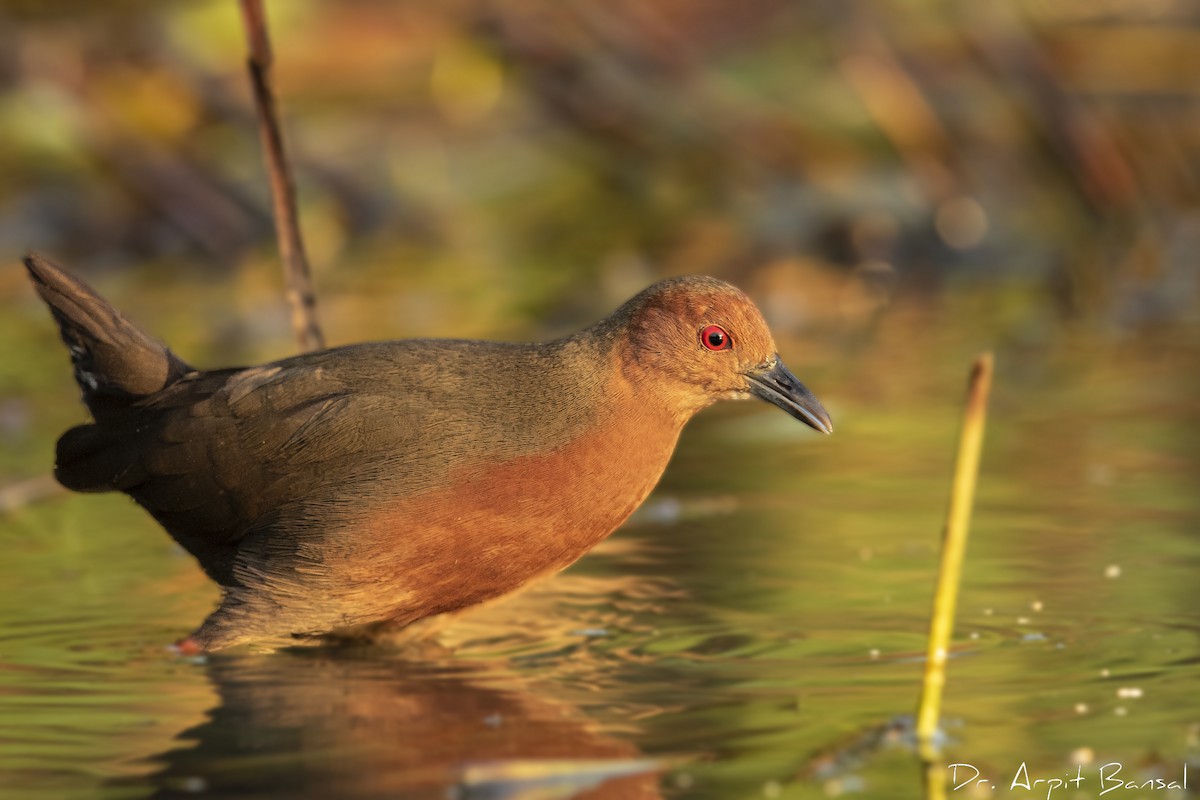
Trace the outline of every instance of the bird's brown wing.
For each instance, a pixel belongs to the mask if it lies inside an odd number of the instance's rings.
[[[403,482],[406,455],[427,414],[409,395],[350,388],[347,375],[327,358],[311,358],[246,369],[193,374],[131,408],[124,418],[72,429],[60,441],[58,475],[70,488],[125,491],[149,512],[198,560],[212,578],[227,586],[232,579],[232,563],[247,532],[284,531],[300,540],[338,523],[364,495],[358,488],[378,482]]]

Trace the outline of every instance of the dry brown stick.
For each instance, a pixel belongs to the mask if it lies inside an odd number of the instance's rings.
[[[316,316],[316,296],[300,230],[294,184],[285,151],[271,81],[272,54],[265,13],[261,0],[239,0],[247,35],[249,51],[248,66],[270,182],[276,230],[294,333],[302,352],[324,348],[324,338]]]

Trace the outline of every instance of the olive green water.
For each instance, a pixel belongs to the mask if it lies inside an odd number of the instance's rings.
[[[904,720],[917,700],[940,528],[967,364],[978,348],[996,348],[997,376],[945,703],[945,763],[973,764],[992,784],[946,791],[956,797],[1145,797],[1185,797],[1183,790],[1126,788],[1100,779],[1102,765],[1132,781],[1181,781],[1185,762],[1192,795],[1200,784],[1200,352],[1192,329],[1121,337],[1066,329],[1031,342],[981,314],[986,296],[905,317],[899,311],[867,342],[781,342],[795,368],[832,410],[837,433],[822,438],[765,404],[731,404],[708,411],[688,427],[666,478],[641,512],[608,542],[560,577],[450,627],[437,649],[225,653],[181,660],[163,649],[211,610],[216,592],[152,521],[122,497],[55,495],[0,518],[0,796],[18,798],[189,796],[298,797],[542,798],[923,796],[921,766],[908,745]],[[48,466],[54,433],[79,418],[65,360],[41,310],[14,290],[0,333],[26,345],[5,356],[1,383],[5,474],[33,476]],[[1073,792],[1033,781],[1083,777]]]

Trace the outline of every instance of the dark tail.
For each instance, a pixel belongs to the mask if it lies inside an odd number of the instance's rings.
[[[37,254],[30,254],[24,261],[38,294],[49,307],[71,356],[76,380],[82,390],[84,402],[98,421],[140,399],[160,391],[176,381],[192,369],[161,343],[142,331],[89,287]]]
[[[136,422],[123,412],[128,406],[171,385],[192,369],[161,343],[142,331],[85,284],[41,257],[31,253],[24,261],[38,294],[47,303],[71,355],[75,376],[86,404],[97,422],[71,428],[58,441],[55,475],[64,486],[79,491],[124,490],[142,480]]]

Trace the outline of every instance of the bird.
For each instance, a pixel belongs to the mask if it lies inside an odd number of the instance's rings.
[[[292,642],[366,631],[397,630],[490,601],[567,567],[618,528],[646,498],[663,474],[687,420],[717,400],[760,397],[820,432],[832,433],[832,419],[815,396],[784,366],[763,316],[745,293],[724,281],[698,275],[656,282],[590,328],[543,344],[423,338],[359,343],[311,352],[252,367],[196,369],[127,318],[94,290],[41,255],[32,252],[24,261],[34,287],[56,321],[91,420],[66,431],[57,442],[54,476],[65,488],[80,492],[124,492],[149,513],[223,590],[218,607],[174,647],[183,654],[200,654],[247,643]]]

